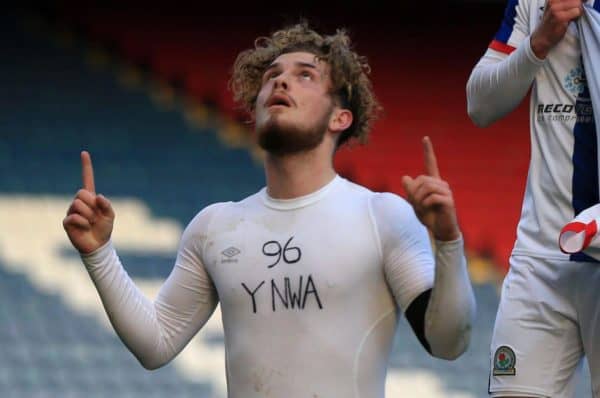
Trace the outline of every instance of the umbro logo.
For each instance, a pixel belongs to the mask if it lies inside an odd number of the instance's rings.
[[[235,247],[231,246],[221,252],[221,253],[225,258],[221,259],[221,263],[236,263],[239,261],[233,257],[235,257],[241,253],[241,251]]]

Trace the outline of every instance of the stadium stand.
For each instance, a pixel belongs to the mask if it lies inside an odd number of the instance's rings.
[[[215,126],[188,123],[177,100],[172,111],[158,108],[143,86],[133,90],[118,84],[119,62],[92,68],[88,48],[97,48],[101,40],[120,47],[120,31],[135,31],[137,20],[132,13],[123,12],[120,20],[112,13],[88,15],[72,1],[72,7],[52,21],[52,30],[38,19],[27,19],[28,31],[21,27],[22,18],[10,12],[0,16],[0,45],[8,62],[0,63],[0,86],[6,94],[0,98],[0,356],[0,397],[179,397],[214,398],[224,396],[223,365],[223,340],[218,319],[192,343],[191,366],[185,358],[153,373],[143,369],[123,346],[108,325],[94,291],[60,225],[67,204],[80,183],[78,151],[88,149],[93,155],[98,189],[114,200],[118,219],[115,233],[122,259],[134,280],[151,294],[169,272],[180,231],[200,208],[215,201],[240,199],[263,186],[262,170],[247,150],[225,147]],[[523,165],[512,154],[522,150],[522,140],[502,145],[506,155],[497,157],[498,145],[491,137],[463,146],[452,134],[459,128],[469,132],[458,100],[450,98],[447,91],[462,88],[463,80],[442,82],[443,89],[434,99],[424,93],[431,88],[421,74],[414,82],[386,90],[382,98],[392,116],[407,106],[402,93],[413,92],[409,116],[379,125],[370,148],[355,148],[339,154],[338,165],[345,175],[374,188],[398,191],[397,180],[386,176],[421,170],[417,138],[423,133],[431,134],[439,149],[441,162],[456,190],[468,242],[497,258],[498,232],[520,205],[496,194],[520,194]],[[439,397],[481,397],[487,389],[488,346],[497,302],[496,285],[489,283],[477,285],[478,319],[469,353],[452,363],[431,359],[422,349],[402,319],[390,363],[388,385],[400,396]],[[140,36],[116,52],[163,74],[165,80],[187,79],[181,89],[198,87],[195,97],[210,92],[192,77],[203,75],[195,68],[180,64],[186,53],[167,61],[178,47],[148,42],[167,58],[150,54],[144,46],[146,36]],[[493,182],[494,194],[480,188],[489,184],[489,172],[502,170],[514,173]],[[73,26],[85,36],[53,35],[58,26]],[[390,66],[376,84],[395,79],[397,74]],[[441,104],[451,105],[453,109],[429,114]],[[89,31],[86,18],[97,22]],[[481,149],[494,150],[494,160]],[[217,66],[229,56],[219,54]],[[509,124],[498,131],[510,134]],[[154,20],[149,26],[160,32]],[[590,397],[583,391],[577,397]]]
[[[374,84],[385,110],[383,119],[377,124],[369,146],[358,150],[343,150],[336,156],[336,166],[340,173],[374,189],[387,190],[403,195],[400,178],[404,173],[415,174],[422,172],[420,138],[426,134],[432,137],[440,158],[444,175],[454,186],[465,237],[470,250],[488,257],[505,270],[515,237],[515,228],[519,215],[528,160],[528,135],[518,127],[526,125],[526,107],[498,125],[483,131],[475,128],[466,115],[465,83],[471,68],[487,43],[483,41],[474,43],[472,30],[458,22],[450,26],[446,21],[449,12],[451,19],[462,18],[457,10],[448,9],[438,14],[430,13],[430,26],[442,23],[455,43],[465,43],[460,57],[456,56],[456,48],[440,42],[438,30],[422,29],[413,21],[401,20],[396,24],[409,24],[404,29],[386,28],[384,16],[379,15],[365,22],[349,17],[340,25],[350,24],[358,34],[363,30],[371,33],[358,38],[359,49],[371,58]],[[59,23],[75,27],[90,40],[112,50],[131,63],[149,71],[185,94],[235,120],[243,120],[244,116],[235,106],[226,87],[233,59],[239,51],[252,45],[251,38],[268,33],[259,26],[275,28],[273,20],[257,13],[248,18],[224,16],[214,10],[188,6],[185,13],[175,7],[171,11],[128,5],[117,8],[90,8],[82,3],[65,0],[50,12]],[[430,57],[406,57],[421,51],[420,46],[427,49]],[[371,24],[382,22],[375,30]],[[440,68],[440,60],[445,60],[444,67]],[[392,47],[381,43],[395,43]]]

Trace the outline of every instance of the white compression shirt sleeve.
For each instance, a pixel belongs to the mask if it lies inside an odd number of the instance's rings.
[[[522,41],[520,46],[509,55],[489,48],[473,70],[468,81],[466,89],[467,93],[467,110],[472,121],[479,127],[485,127],[500,119],[515,109],[526,95],[540,67],[544,64],[544,60],[538,59],[531,48],[529,35]]]
[[[371,204],[381,248],[385,275],[388,284],[395,299],[397,305],[404,313],[416,297],[423,292],[433,287],[434,279],[434,258],[427,230],[418,220],[411,206],[403,199],[393,194],[388,193],[376,194],[372,199]]]
[[[466,265],[462,239],[450,242],[437,242],[435,258],[432,251],[431,243],[426,229],[417,218],[411,206],[403,199],[392,194],[378,194],[372,201],[372,208],[381,244],[386,279],[398,306],[405,311],[415,298],[428,289],[432,289],[425,316],[425,336],[434,356],[447,359],[454,359],[465,351],[470,341],[470,332],[475,312],[475,300]]]
[[[109,319],[119,337],[145,368],[155,369],[164,365],[174,358],[207,321],[216,307],[218,299],[214,286],[200,259],[203,231],[207,221],[205,212],[200,212],[184,231],[173,270],[161,288],[155,301],[149,300],[135,285],[123,267],[111,242],[88,255],[82,255],[82,259],[97,289]]]
[[[425,315],[425,337],[430,345],[432,354],[437,357],[447,359],[454,359],[460,356],[468,347],[470,340],[471,330],[475,317],[476,304],[468,273],[466,260],[463,248],[463,242],[462,237],[455,241],[445,242],[436,241],[435,270],[435,281]]]

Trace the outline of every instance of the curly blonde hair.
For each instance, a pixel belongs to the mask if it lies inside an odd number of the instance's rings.
[[[240,52],[234,64],[230,85],[235,99],[251,114],[261,87],[262,77],[266,69],[276,58],[282,54],[298,51],[312,52],[320,60],[327,62],[331,70],[332,89],[331,93],[342,107],[351,111],[353,115],[353,121],[350,127],[341,134],[337,144],[338,148],[351,138],[355,138],[362,143],[366,142],[372,123],[376,119],[381,108],[373,92],[372,85],[368,77],[370,70],[366,57],[360,56],[352,49],[350,39],[345,30],[338,30],[334,35],[324,36],[309,28],[308,23],[304,21],[273,33],[270,37],[260,37],[256,39],[254,48]]]

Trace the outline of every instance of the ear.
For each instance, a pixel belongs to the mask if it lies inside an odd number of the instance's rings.
[[[329,123],[329,131],[336,133],[340,133],[350,127],[353,121],[353,115],[350,110],[336,107],[333,111]]]

